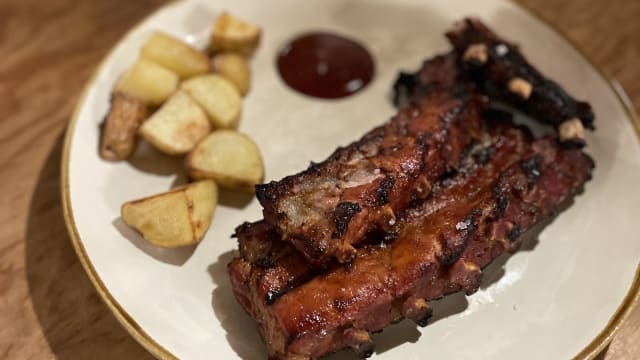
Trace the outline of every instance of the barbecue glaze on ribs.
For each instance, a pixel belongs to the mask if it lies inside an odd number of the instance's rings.
[[[594,129],[594,114],[589,103],[576,100],[555,82],[547,78],[528,62],[517,46],[499,37],[477,18],[468,18],[456,24],[446,35],[453,47],[453,51],[447,54],[438,56],[424,62],[422,68],[415,74],[401,73],[394,86],[394,102],[398,105],[402,105],[422,96],[424,92],[437,87],[445,86],[469,89],[471,87],[487,95],[493,100],[504,102],[521,110],[539,121],[555,127],[564,146],[581,147],[585,145],[584,129]],[[443,67],[447,71],[437,71]],[[444,67],[437,65],[444,62]]]
[[[327,160],[291,177],[257,187],[257,196],[264,208],[264,220],[239,226],[236,230],[241,255],[229,264],[228,269],[234,294],[247,313],[257,321],[271,359],[315,359],[348,346],[365,358],[375,350],[369,333],[380,331],[393,322],[407,317],[423,327],[432,313],[428,302],[454,292],[474,293],[479,287],[483,268],[503,252],[515,252],[521,244],[523,233],[555,212],[590,179],[594,164],[591,158],[578,149],[585,143],[581,129],[593,127],[593,114],[589,105],[575,100],[530,65],[515,46],[500,39],[476,19],[466,19],[447,34],[455,50],[426,61],[416,74],[401,74],[394,87],[394,101],[401,109],[398,115],[349,146],[337,150]],[[559,136],[534,139],[527,129],[513,124],[507,112],[486,109],[486,101],[482,94],[510,104],[557,128]]]
[[[396,222],[396,212],[404,210],[411,202],[426,198],[435,180],[458,163],[463,153],[477,136],[481,112],[485,109],[486,99],[468,93],[457,96],[443,92],[435,92],[415,102],[415,106],[405,108],[384,125],[374,129],[365,135],[358,141],[338,150],[323,162],[311,165],[307,170],[280,180],[256,186],[257,197],[263,207],[265,221],[273,225],[284,240],[289,242],[311,262],[319,266],[334,257],[341,262],[349,262],[355,255],[354,245],[360,242],[368,232],[374,229],[390,230]]]
[[[516,46],[499,37],[478,19],[470,18],[458,23],[446,34],[462,62],[462,66],[468,71],[472,79],[477,83],[481,90],[493,98],[502,100],[543,122],[553,125],[558,130],[560,138],[565,144],[580,147],[585,145],[584,128],[594,129],[594,114],[589,103],[576,100],[557,84],[543,75],[528,62]],[[479,54],[485,55],[474,56],[474,50]]]
[[[502,252],[516,250],[523,232],[555,210],[564,199],[578,190],[590,176],[592,161],[580,151],[560,149],[554,140],[546,138],[531,142],[530,136],[518,128],[510,127],[492,136],[489,146],[478,148],[469,155],[459,174],[436,184],[429,199],[404,213],[395,228],[395,239],[373,241],[360,249],[350,265],[334,263],[324,273],[318,274],[304,261],[296,262],[294,255],[279,257],[255,240],[256,233],[247,241],[246,224],[238,232],[243,258],[233,261],[229,267],[235,294],[248,313],[258,321],[273,359],[295,359],[316,358],[344,347],[352,347],[362,355],[369,355],[374,347],[368,334],[381,329],[405,316],[424,326],[431,313],[427,302],[453,292],[462,290],[469,294],[477,290],[482,268]],[[270,288],[282,286],[281,279],[287,279],[288,284],[274,301],[269,296]],[[283,245],[276,238],[262,242],[278,248]],[[267,223],[258,223],[254,229],[264,226],[269,232]]]

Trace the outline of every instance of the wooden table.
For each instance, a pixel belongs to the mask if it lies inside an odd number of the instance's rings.
[[[162,0],[110,1],[88,0],[3,0],[0,4],[0,166],[2,177],[0,196],[0,359],[40,359],[45,358],[78,359],[151,359],[150,355],[122,329],[97,295],[73,252],[62,216],[59,179],[62,139],[74,105],[85,83],[102,57],[132,25],[163,4]],[[636,109],[640,110],[640,21],[640,1],[634,0],[518,0],[569,37],[598,66],[624,86]],[[601,359],[640,359],[640,342],[633,340],[640,337],[640,306],[626,322]]]

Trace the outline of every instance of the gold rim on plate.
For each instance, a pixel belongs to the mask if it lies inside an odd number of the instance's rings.
[[[74,248],[81,263],[94,287],[104,302],[127,332],[147,350],[157,358],[164,360],[173,360],[178,358],[152,338],[123,308],[110,293],[102,281],[92,264],[80,239],[72,211],[69,187],[69,162],[71,143],[81,107],[85,100],[89,90],[93,85],[97,76],[119,43],[158,12],[182,2],[175,0],[161,6],[142,19],[123,36],[102,60],[83,89],[74,110],[65,135],[61,164],[61,189],[64,220]],[[631,285],[623,300],[602,331],[583,349],[573,359],[578,360],[589,360],[595,358],[611,341],[625,319],[638,304],[636,296],[640,294],[640,266],[639,264]],[[608,78],[574,42],[568,38],[554,25],[550,23],[532,9],[511,1],[515,5],[531,15],[539,21],[547,26],[560,36],[581,55],[609,86],[624,109],[633,125],[637,135],[640,140],[640,119],[619,83],[609,81]]]

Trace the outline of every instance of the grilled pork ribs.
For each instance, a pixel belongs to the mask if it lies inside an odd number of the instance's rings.
[[[256,186],[256,194],[263,208],[265,220],[276,228],[284,240],[290,242],[311,262],[320,265],[334,257],[341,262],[350,262],[357,253],[353,245],[360,242],[371,229],[389,230],[396,222],[396,212],[403,210],[413,201],[425,198],[429,193],[433,182],[457,163],[463,152],[472,142],[478,133],[480,114],[487,105],[484,97],[468,93],[457,97],[445,92],[433,92],[401,111],[387,123],[370,131],[358,141],[337,150],[327,160],[310,166],[307,170],[280,180]]]
[[[527,229],[556,213],[590,178],[595,163],[580,148],[585,143],[582,131],[566,133],[567,121],[580,122],[581,129],[594,127],[590,105],[573,100],[565,91],[535,70],[512,44],[504,42],[477,20],[468,18],[447,34],[455,50],[425,61],[418,73],[401,75],[394,86],[396,102],[400,108],[398,115],[350,145],[336,150],[328,159],[300,173],[256,188],[257,196],[264,209],[264,219],[237,227],[240,256],[227,265],[235,298],[257,323],[267,346],[270,359],[315,359],[343,348],[351,348],[365,358],[375,349],[369,335],[405,317],[424,327],[431,314],[430,301],[461,290],[470,295],[478,290],[483,268],[503,252],[516,252]],[[557,128],[560,136],[534,138],[526,127],[513,124],[510,113],[488,108],[487,98],[508,103]],[[509,83],[515,77],[532,85],[527,98],[521,96],[522,89]]]
[[[466,84],[467,87],[474,86],[481,92],[493,99],[506,103],[530,115],[536,120],[551,125],[557,129],[561,141],[565,146],[580,147],[585,145],[585,129],[594,130],[594,113],[589,103],[576,100],[555,82],[547,78],[531,65],[522,54],[517,46],[499,37],[478,19],[468,18],[456,24],[446,35],[453,47],[453,52],[433,59],[442,58],[451,64],[455,64],[456,68],[444,74],[435,75],[430,73],[434,67],[428,60],[416,74],[401,73],[394,87],[396,91],[395,104],[407,103],[412,97],[419,98],[424,89],[433,87],[433,83],[438,84],[455,81]]]
[[[344,347],[352,347],[362,355],[370,354],[374,346],[367,333],[381,330],[391,323],[406,317],[423,326],[430,315],[429,301],[460,290],[470,294],[477,290],[482,268],[504,251],[514,252],[520,244],[521,234],[554,211],[562,201],[579,190],[590,175],[593,164],[590,158],[580,151],[560,148],[555,140],[548,138],[532,141],[530,135],[517,127],[504,126],[490,138],[490,145],[479,147],[469,153],[456,175],[436,183],[430,197],[401,215],[390,235],[372,234],[349,265],[333,262],[323,271],[316,270],[276,237],[260,237],[260,232],[251,232],[257,228],[274,235],[265,222],[241,226],[237,231],[243,257],[233,261],[229,266],[234,292],[247,311],[258,323],[268,345],[271,357],[277,359],[316,358]]]

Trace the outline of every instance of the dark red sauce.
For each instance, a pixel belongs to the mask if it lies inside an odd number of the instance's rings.
[[[277,67],[282,78],[288,86],[304,94],[321,98],[339,98],[348,96],[364,88],[372,79],[374,72],[374,61],[365,47],[354,41],[341,36],[327,33],[308,33],[294,39],[280,50],[277,60]]]

